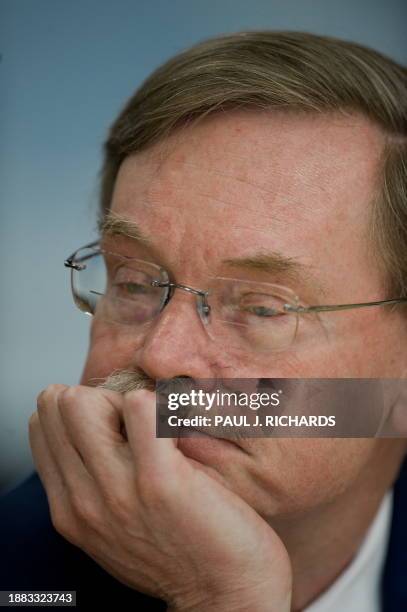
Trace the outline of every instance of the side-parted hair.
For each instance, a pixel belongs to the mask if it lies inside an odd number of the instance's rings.
[[[407,69],[379,52],[355,43],[329,37],[300,32],[272,31],[251,31],[217,37],[198,44],[175,56],[152,73],[129,100],[111,127],[104,148],[104,159],[101,171],[100,211],[102,219],[110,207],[115,182],[120,165],[128,155],[139,152],[164,139],[180,126],[198,121],[212,113],[240,108],[268,110],[276,109],[311,113],[356,112],[368,117],[383,131],[384,143],[378,192],[372,205],[371,236],[378,264],[386,273],[388,298],[407,297]]]

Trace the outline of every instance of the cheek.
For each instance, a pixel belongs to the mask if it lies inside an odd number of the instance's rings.
[[[255,461],[249,466],[248,482],[252,483],[250,493],[247,491],[260,514],[265,517],[301,513],[322,504],[328,503],[336,498],[353,485],[371,460],[376,441],[367,439],[321,439],[277,438],[273,439],[254,440],[250,449]]]
[[[80,384],[94,385],[111,374],[113,370],[120,369],[133,369],[134,365],[132,361],[134,353],[137,348],[137,341],[127,328],[122,328],[93,319],[92,324],[90,338],[90,344]]]

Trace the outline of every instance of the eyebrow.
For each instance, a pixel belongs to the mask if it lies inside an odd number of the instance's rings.
[[[292,283],[302,285],[307,284],[312,289],[324,294],[325,290],[321,283],[314,275],[311,267],[304,264],[294,257],[288,257],[276,252],[262,252],[246,257],[224,259],[222,263],[227,266],[235,269],[264,272],[276,276],[283,276]]]
[[[310,266],[304,264],[294,257],[288,257],[277,252],[269,251],[262,251],[249,256],[225,259],[220,262],[229,268],[247,271],[260,271],[275,276],[282,276],[291,283],[302,285],[308,285],[311,290],[315,290],[322,294],[326,293],[325,289],[318,279],[314,275]],[[110,211],[98,222],[98,228],[102,237],[113,236],[124,236],[151,248],[153,248],[152,240],[143,232],[137,223]]]
[[[122,236],[130,238],[147,246],[152,247],[153,245],[151,239],[144,234],[138,224],[130,220],[120,216],[110,211],[98,222],[98,230],[102,237],[113,236]]]

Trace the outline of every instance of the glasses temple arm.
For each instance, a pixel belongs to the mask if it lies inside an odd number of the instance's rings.
[[[307,307],[285,305],[285,310],[293,312],[304,313],[345,310],[356,308],[389,304],[394,304],[398,303],[407,302],[407,297],[394,299],[370,302],[349,304],[311,306]]]

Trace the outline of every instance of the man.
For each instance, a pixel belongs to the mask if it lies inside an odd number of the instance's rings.
[[[296,611],[359,610],[407,610],[406,571],[407,533],[401,517],[406,510],[405,438],[247,438],[235,442],[209,437],[156,438],[154,382],[161,379],[312,378],[403,378],[406,371],[407,222],[406,179],[407,78],[403,68],[374,51],[342,41],[300,33],[253,32],[213,39],[180,54],[155,72],[129,102],[110,130],[102,173],[100,241],[69,257],[76,305],[93,314],[89,353],[79,386],[52,385],[42,392],[30,423],[30,440],[39,478],[35,475],[3,501],[2,521],[7,560],[1,589],[76,589],[79,607],[110,601],[125,609]],[[346,303],[350,308],[321,308]]]

